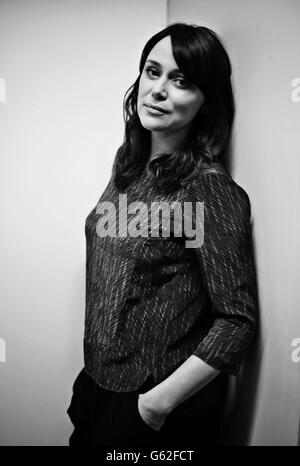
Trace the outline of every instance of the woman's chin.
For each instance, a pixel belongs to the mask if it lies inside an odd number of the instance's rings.
[[[166,130],[166,125],[162,125],[161,123],[154,121],[149,121],[149,119],[143,119],[141,120],[140,120],[143,127],[148,130],[151,131],[162,131]]]

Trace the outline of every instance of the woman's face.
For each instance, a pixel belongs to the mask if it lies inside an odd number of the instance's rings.
[[[137,104],[137,109],[140,120],[143,127],[151,131],[156,131],[168,133],[176,132],[190,124],[204,102],[204,95],[198,87],[186,81],[184,75],[179,69],[173,55],[170,35],[157,43],[153,48],[148,56],[140,77]],[[151,105],[160,107],[161,111],[151,108]]]

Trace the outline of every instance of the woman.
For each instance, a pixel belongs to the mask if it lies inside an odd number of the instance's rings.
[[[111,178],[97,205],[86,219],[87,258],[86,269],[86,311],[84,341],[84,367],[74,382],[72,400],[68,412],[75,428],[70,440],[70,445],[198,447],[217,444],[228,374],[236,375],[255,330],[257,308],[254,267],[252,253],[249,198],[245,191],[233,181],[222,163],[226,153],[234,116],[230,60],[220,40],[209,28],[175,22],[153,36],[144,47],[140,62],[140,74],[125,97],[125,138],[116,155]],[[163,205],[168,208],[160,217],[159,212]]]

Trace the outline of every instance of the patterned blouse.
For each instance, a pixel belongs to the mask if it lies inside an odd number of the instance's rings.
[[[141,386],[149,374],[153,375],[155,382],[159,383],[166,378],[192,354],[200,358],[213,367],[228,374],[237,375],[247,348],[255,332],[257,320],[257,301],[256,280],[253,256],[250,218],[251,213],[248,195],[218,162],[202,168],[199,175],[186,186],[171,194],[161,194],[152,183],[146,171],[123,193],[119,193],[113,182],[113,174],[97,204],[87,217],[85,226],[86,244],[86,300],[84,342],[84,357],[85,369],[97,384],[108,390],[123,392],[135,390]],[[158,212],[164,204],[165,208],[161,216]]]

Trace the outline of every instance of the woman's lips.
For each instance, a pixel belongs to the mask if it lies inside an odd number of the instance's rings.
[[[145,106],[148,112],[154,115],[165,115],[169,112],[159,110],[155,108],[149,106],[145,104]]]

